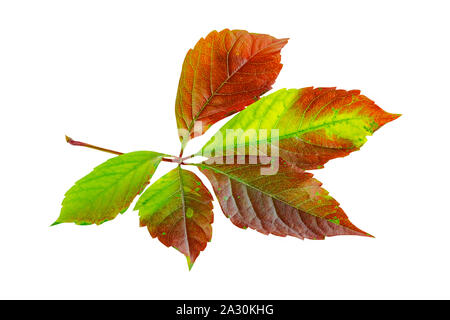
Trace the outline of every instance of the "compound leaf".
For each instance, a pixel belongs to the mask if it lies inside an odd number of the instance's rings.
[[[338,157],[343,157],[354,151],[358,150],[367,141],[366,136],[370,135],[385,124],[399,117],[400,115],[387,113],[357,90],[346,91],[333,88],[315,88],[310,87],[301,89],[282,89],[261,99],[242,111],[222,127],[202,149],[203,155],[207,156],[213,153],[217,156],[223,155],[230,151],[238,155],[253,154],[257,148],[267,155],[277,156],[304,169],[314,169],[321,168],[329,160]],[[224,138],[231,132],[236,135],[236,139]]]
[[[61,223],[72,222],[81,225],[94,224],[98,225],[113,219],[120,213],[124,212],[129,206],[135,197],[145,188],[160,162],[163,156],[162,154],[150,151],[139,151],[124,154],[110,159],[97,167],[89,174],[76,182],[74,186],[66,192],[62,205],[60,216],[53,225]]]
[[[184,61],[178,88],[175,110],[180,139],[183,149],[189,139],[202,134],[214,123],[241,110],[259,98],[259,96],[270,90],[282,67],[280,51],[287,42],[287,39],[277,39],[269,35],[252,33],[242,30],[231,30],[226,29],[220,32],[213,31],[205,38],[200,39],[193,49],[189,50]]]
[[[336,200],[331,197],[325,189],[321,188],[321,183],[310,174],[285,162],[279,163],[278,172],[274,175],[261,175],[262,164],[219,164],[216,158],[214,163],[203,163],[198,165],[200,169],[209,179],[224,213],[230,219],[232,223],[241,228],[250,228],[265,234],[272,234],[280,236],[292,236],[302,239],[323,239],[327,236],[348,235],[371,236],[352,224]]]
[[[157,237],[165,245],[174,247],[187,257],[189,269],[190,269],[201,251],[205,250],[207,244],[211,239],[212,234],[213,212],[212,197],[208,190],[197,176],[192,172],[178,167],[162,177],[153,184],[145,191],[136,204],[135,210],[139,210],[140,222],[140,226],[146,226],[153,238]]]

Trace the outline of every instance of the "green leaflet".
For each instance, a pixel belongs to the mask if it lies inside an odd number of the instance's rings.
[[[164,245],[173,247],[185,255],[188,261],[189,270],[201,251],[204,250],[207,244],[211,240],[212,232],[211,225],[213,221],[212,202],[212,197],[208,190],[197,176],[192,172],[178,167],[162,177],[150,186],[143,194],[135,206],[135,210],[139,210],[140,222],[140,226],[147,226],[150,233],[153,238],[157,237]]]
[[[260,154],[277,156],[304,169],[315,169],[320,167],[330,159],[345,156],[351,152],[358,150],[366,141],[366,136],[370,135],[386,123],[395,119],[399,116],[385,112],[357,90],[346,91],[333,88],[305,88],[301,89],[281,89],[257,101],[234,117],[220,129],[202,149],[198,154],[202,154],[207,157],[223,155],[233,153],[239,155],[255,155]]]
[[[52,225],[69,222],[73,222],[80,225],[93,224],[98,225],[115,218],[120,212],[124,212],[135,198],[145,187],[154,173],[162,158],[163,154],[150,151],[138,151],[124,154],[110,159],[97,167],[89,174],[76,182],[74,186],[66,192],[62,205],[60,216]]]

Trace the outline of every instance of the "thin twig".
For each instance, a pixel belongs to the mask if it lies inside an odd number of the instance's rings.
[[[97,150],[101,151],[118,155],[122,155],[124,153],[116,151],[104,148],[98,147],[93,145],[78,141],[76,141],[66,135],[65,138],[66,138],[66,142],[72,145],[77,146],[81,146]]]
[[[89,148],[104,152],[105,152],[117,155],[121,155],[124,153],[116,151],[96,146],[86,143],[74,140],[66,135],[65,138],[66,138],[66,142],[74,146],[80,146]],[[170,162],[175,163],[184,164],[182,159],[175,157],[172,159],[163,157],[161,160],[166,162]]]

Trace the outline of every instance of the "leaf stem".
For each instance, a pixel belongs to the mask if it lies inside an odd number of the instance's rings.
[[[164,158],[164,157],[160,160],[162,161],[169,162],[173,163],[184,164],[183,162],[179,162],[177,157],[173,158]]]
[[[116,151],[104,148],[99,147],[86,143],[74,140],[66,135],[65,138],[66,138],[66,142],[72,145],[77,146],[81,146],[97,150],[101,151],[118,155],[122,155],[124,153]]]
[[[66,135],[65,138],[66,138],[66,142],[74,146],[80,146],[89,148],[104,152],[113,154],[117,155],[121,155],[124,153],[116,151],[96,146],[87,143],[74,140]],[[166,158],[164,157],[160,160],[167,162],[169,162],[183,164],[183,160],[178,157],[170,158]]]
[[[196,156],[197,155],[193,154],[192,155],[184,157],[181,158],[181,161],[187,160]]]

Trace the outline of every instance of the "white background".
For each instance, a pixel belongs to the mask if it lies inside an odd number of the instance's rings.
[[[225,299],[398,298],[450,298],[449,219],[449,142],[450,6],[446,1],[202,1],[21,1],[0,1],[0,175],[0,298],[52,298]],[[216,201],[213,239],[189,273],[184,256],[152,239],[145,228],[139,228],[137,213],[132,210],[101,226],[49,225],[57,218],[64,193],[74,182],[111,156],[104,153],[66,145],[64,136],[121,151],[150,150],[178,154],[179,148],[174,111],[175,96],[182,63],[187,50],[210,31],[223,28],[242,29],[291,39],[282,52],[283,69],[273,89],[312,86],[335,86],[345,89],[359,89],[386,110],[403,116],[379,130],[360,151],[330,162],[316,174],[358,227],[375,235],[375,239],[345,236],[312,241],[261,235],[255,231],[238,229],[225,218]],[[193,140],[186,153],[196,151],[222,125],[222,121],[201,138]],[[152,182],[174,166],[163,162]]]

